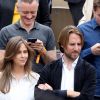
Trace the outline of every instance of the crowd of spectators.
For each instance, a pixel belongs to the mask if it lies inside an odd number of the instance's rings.
[[[0,0],[0,100],[18,100],[16,99],[23,100],[61,100],[100,100],[100,67],[99,69],[100,61],[100,0],[62,0],[67,1],[72,17],[74,25],[69,25],[62,29],[59,33],[58,42],[60,52],[60,56],[61,57],[57,58],[56,45],[55,34],[51,27],[52,21],[51,17],[52,11],[52,0],[12,0],[6,1],[8,0]]]

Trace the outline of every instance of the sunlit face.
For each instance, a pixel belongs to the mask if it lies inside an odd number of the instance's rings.
[[[76,34],[72,33],[71,35],[70,33],[68,45],[67,43],[66,46],[64,49],[64,53],[65,57],[69,59],[70,60],[74,61],[79,55],[82,47],[82,44],[80,36]]]
[[[26,64],[28,57],[28,51],[25,45],[22,43],[20,46],[19,50],[15,56],[13,58],[14,66],[24,66]]]
[[[32,25],[33,25],[34,22],[36,18],[37,14],[38,6],[38,2],[36,1],[31,2],[33,3],[27,3],[23,2],[19,4],[18,3],[17,9],[18,7],[18,11],[20,15],[22,24],[24,24],[24,26],[28,27]]]
[[[94,15],[95,18],[97,23],[100,25],[100,7],[98,7],[97,6],[96,11],[93,11]]]

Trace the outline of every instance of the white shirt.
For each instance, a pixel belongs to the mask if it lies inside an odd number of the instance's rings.
[[[63,57],[62,60],[63,64],[62,73],[62,77],[61,86],[61,90],[74,90],[74,69],[77,63],[79,57],[72,63],[72,67],[71,70],[68,69],[66,64],[65,63]]]
[[[32,77],[30,74],[28,78],[28,74],[27,74],[22,78],[20,80],[16,80],[15,76],[11,75],[13,76],[11,83],[10,92],[6,94],[2,94],[4,93],[0,92],[0,100],[34,100],[34,88],[36,84],[38,79],[39,79],[39,75],[36,73],[32,72],[31,75],[32,73]]]

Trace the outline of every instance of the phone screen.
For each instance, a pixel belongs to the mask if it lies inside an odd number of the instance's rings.
[[[28,41],[29,42],[35,43],[37,40],[36,38],[29,38]]]

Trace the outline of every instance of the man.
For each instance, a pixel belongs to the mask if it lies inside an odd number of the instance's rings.
[[[0,47],[1,51],[0,49],[1,60],[3,57],[5,52],[5,48],[7,43],[11,37],[18,35],[22,36],[23,37],[27,40],[29,39],[27,38],[35,38],[38,40],[34,43],[31,43],[30,45],[32,49],[36,51],[35,53],[36,57],[34,59],[33,67],[34,71],[38,72],[42,69],[45,64],[55,59],[56,59],[55,42],[54,35],[51,29],[51,28],[48,27],[40,24],[36,22],[35,21],[37,14],[38,7],[39,3],[38,5],[38,0],[18,0],[18,3],[17,8],[20,15],[20,21],[14,24],[12,24],[8,26],[3,28],[0,32]],[[38,58],[38,62],[37,60]]]
[[[63,0],[68,2],[69,9],[72,15],[73,21],[75,26],[77,26],[79,21],[82,17],[83,15],[82,10],[85,0]]]
[[[79,26],[79,30],[83,33],[85,42],[84,41],[84,46],[81,54],[82,58],[83,58],[93,65],[94,67],[95,65],[96,71],[96,77],[97,75],[96,80],[97,78],[96,82],[97,81],[96,85],[95,100],[100,100],[100,0],[94,0],[93,6],[93,10],[94,18],[87,22]]]
[[[56,61],[54,61],[46,65],[43,69],[40,75],[40,76],[35,92],[35,96],[36,100],[41,100],[46,100],[45,97],[44,92],[48,94],[49,91],[50,95],[53,94],[50,92],[52,92],[57,96],[64,99],[60,99],[63,100],[93,100],[93,98],[95,87],[95,82],[96,84],[95,77],[95,68],[87,62],[83,60],[79,57],[80,52],[83,45],[83,37],[81,33],[80,33],[76,27],[72,26],[66,26],[61,32],[59,36],[58,42],[60,47],[60,50],[63,54],[62,58],[61,58]],[[43,92],[43,96],[44,94],[43,99],[42,99],[42,90]],[[40,96],[41,98],[39,99],[39,96]],[[56,99],[52,99],[50,100],[54,100]],[[40,93],[39,91],[40,88]],[[39,95],[38,97],[38,93]]]
[[[17,1],[18,0],[0,0],[0,30],[4,27],[12,23],[17,22],[15,21],[19,19],[19,15],[16,9],[15,5]],[[49,6],[47,5],[49,5],[48,0],[39,0],[39,4],[38,13],[36,18],[37,22],[38,22],[44,25],[50,26],[51,25],[50,10]]]

